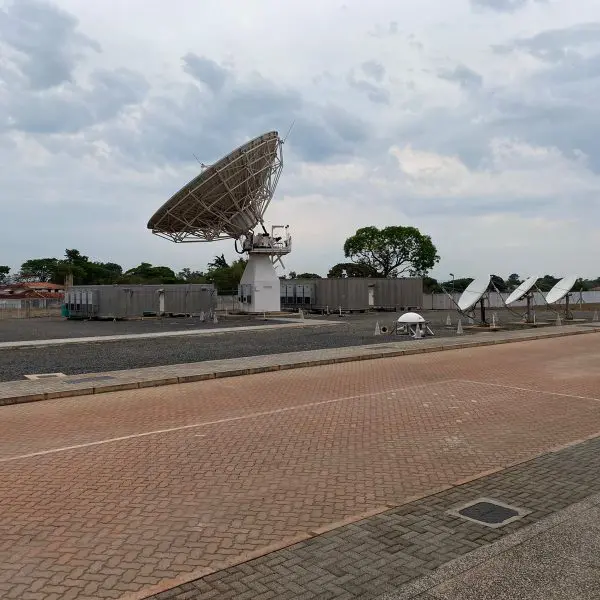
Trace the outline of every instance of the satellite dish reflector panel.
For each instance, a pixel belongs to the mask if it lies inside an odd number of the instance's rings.
[[[408,312],[403,314],[398,318],[397,322],[406,324],[409,323],[415,324],[416,323],[425,323],[426,321],[420,314],[412,312]]]
[[[175,194],[150,218],[147,227],[154,233],[178,242],[191,240],[196,241],[211,241],[230,238],[237,239],[249,233],[260,222],[273,195],[283,167],[282,142],[276,131],[271,131],[249,141],[207,168]]]
[[[470,309],[478,302],[488,289],[491,281],[491,275],[476,279],[470,283],[464,291],[458,301],[458,307],[462,312]]]
[[[545,299],[548,304],[553,304],[558,302],[566,296],[572,289],[579,278],[580,277],[572,275],[565,277],[555,284],[555,285],[548,293]]]
[[[505,302],[506,306],[519,300],[529,292],[539,278],[536,274],[535,276],[531,276],[521,283],[508,297]]]

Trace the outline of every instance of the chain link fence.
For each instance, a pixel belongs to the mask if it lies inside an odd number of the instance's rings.
[[[30,299],[8,300],[0,300],[0,320],[7,319],[17,319],[43,317],[61,317],[62,300],[58,299],[48,299],[32,298]]]

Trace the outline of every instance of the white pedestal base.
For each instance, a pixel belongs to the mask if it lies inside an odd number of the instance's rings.
[[[268,254],[249,254],[248,262],[241,279],[239,287],[239,294],[241,301],[242,310],[250,313],[279,312],[281,307],[280,300],[280,280]]]

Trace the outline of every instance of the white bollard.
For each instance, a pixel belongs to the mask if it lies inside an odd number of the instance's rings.
[[[450,327],[451,325],[452,327],[452,323],[450,314],[448,314],[447,317],[446,322],[446,326]]]
[[[594,313],[592,320],[592,322],[598,322],[600,320],[599,317],[599,315],[597,309]]]
[[[556,326],[560,326],[562,325],[562,321],[559,313],[558,315],[557,313]]]
[[[381,335],[381,331],[380,326],[378,321],[377,320],[375,327],[374,335],[376,336]]]
[[[463,330],[461,318],[460,320],[459,318],[456,333],[457,335],[461,335],[464,333]]]

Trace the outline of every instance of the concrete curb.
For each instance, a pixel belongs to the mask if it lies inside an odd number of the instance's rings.
[[[249,357],[234,359],[139,369],[67,376],[55,379],[15,381],[0,383],[0,406],[54,399],[195,382],[213,379],[249,375],[284,370],[419,354],[562,337],[600,332],[600,326],[562,326],[559,331],[538,332],[522,331],[479,335],[484,336],[499,335],[503,337],[489,337],[485,339],[467,340],[463,338],[448,338],[444,340],[424,340],[417,342],[393,342],[399,347],[393,348],[388,345],[361,346]],[[94,383],[100,380],[108,381],[100,384]]]

